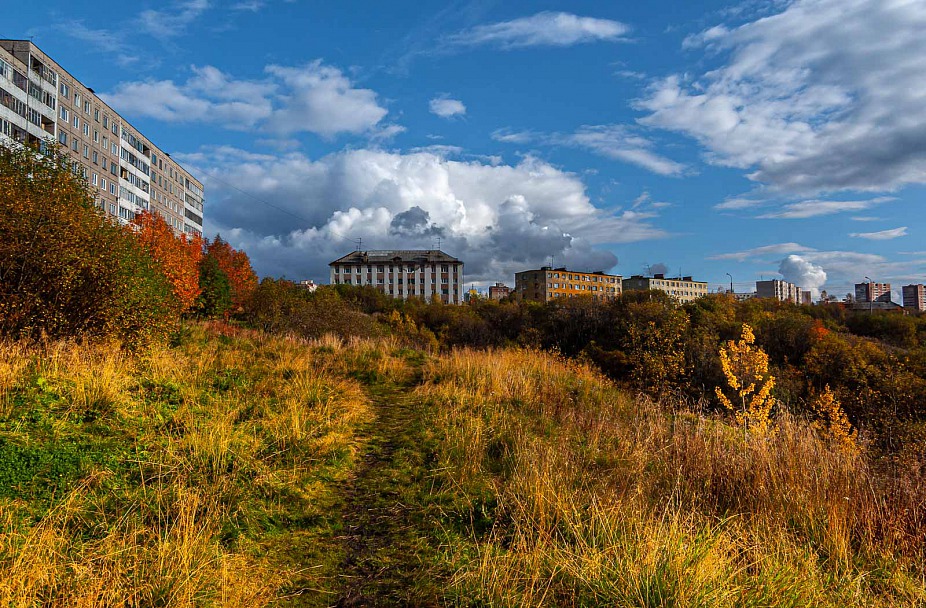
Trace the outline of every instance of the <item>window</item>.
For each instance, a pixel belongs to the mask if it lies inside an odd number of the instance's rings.
[[[61,144],[66,146],[67,144],[67,135],[64,131],[60,131],[58,139]]]
[[[90,135],[89,124],[85,122],[84,121],[83,128],[83,132],[85,136],[89,136]]]
[[[74,98],[74,106],[79,109],[81,105],[81,98],[80,93],[76,92],[75,91]]]
[[[84,110],[85,114],[89,115],[91,110],[91,105],[89,101],[85,101],[84,104]]]
[[[116,185],[111,180],[110,185],[110,193],[114,195],[116,194]]]
[[[79,142],[76,138],[72,138],[72,150],[76,152],[79,148]]]
[[[69,87],[66,83],[62,82],[61,81],[59,91],[62,97],[69,97]]]
[[[109,117],[105,115],[103,117],[102,124],[104,129],[108,129],[109,127]]]
[[[99,122],[100,120],[100,112],[98,108],[97,107],[94,111],[94,118],[96,122]]]
[[[92,184],[93,186],[97,186],[98,184],[98,175],[97,173],[93,173],[92,176]]]
[[[111,153],[114,155],[118,155],[118,147],[116,143],[112,141],[111,146]]]
[[[73,116],[73,121],[72,123],[74,128],[79,128],[79,117],[75,114],[74,118]]]
[[[101,181],[101,186],[100,184],[101,189],[105,191],[107,187],[107,182],[106,178],[102,178]]]
[[[95,129],[93,135],[93,140],[95,143],[99,143],[99,131]]]
[[[69,113],[67,109],[62,105],[60,108],[60,116],[63,121],[67,122],[69,119]]]
[[[98,164],[98,153],[97,151],[93,151],[92,154],[92,161],[96,164]]]
[[[85,158],[89,158],[89,146],[85,144],[83,146],[83,157]]]

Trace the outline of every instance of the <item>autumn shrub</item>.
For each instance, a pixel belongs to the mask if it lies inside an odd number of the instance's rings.
[[[368,315],[345,303],[334,289],[325,286],[312,293],[300,288],[290,281],[281,279],[264,278],[246,302],[242,317],[245,322],[258,329],[276,334],[292,334],[307,338],[318,338],[330,333],[343,337],[352,336],[368,337],[380,333],[376,322]]]
[[[180,308],[165,277],[139,243],[124,230],[106,220],[96,209],[92,198],[83,181],[72,173],[68,159],[52,151],[44,156],[27,147],[0,147],[0,263],[0,335],[30,337],[113,336],[130,343],[164,336],[176,324]]]
[[[145,211],[137,215],[132,222],[135,237],[149,255],[157,263],[159,271],[164,274],[170,284],[181,311],[188,311],[193,305],[201,292],[199,276],[199,267],[203,254],[203,242],[200,236],[189,237],[185,234],[177,235],[162,216]]]

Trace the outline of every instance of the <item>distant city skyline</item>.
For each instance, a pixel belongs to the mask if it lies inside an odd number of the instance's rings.
[[[169,0],[128,3],[105,0],[46,1],[7,11],[0,37],[32,40],[205,183],[205,231],[248,251],[259,274],[326,281],[329,261],[350,252],[361,237],[366,249],[436,247],[466,262],[465,285],[512,284],[515,272],[548,264],[632,276],[657,268],[728,289],[731,273],[736,291],[752,291],[756,280],[780,278],[812,291],[843,296],[866,277],[892,285],[896,303],[903,285],[926,282],[925,214],[926,166],[926,4],[888,0],[805,0],[764,3],[656,1],[645,3],[471,1],[432,5],[351,1],[318,6],[296,0]]]

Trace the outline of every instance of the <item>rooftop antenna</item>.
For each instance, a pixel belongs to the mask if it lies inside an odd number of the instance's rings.
[[[552,268],[554,268],[555,265],[554,262],[555,257],[552,254],[550,258],[551,259],[550,266]]]
[[[437,241],[437,248],[439,252],[441,249],[441,245],[442,239],[439,235],[436,239]]]
[[[357,247],[356,251],[361,251],[362,249],[362,237],[355,240],[355,242]]]

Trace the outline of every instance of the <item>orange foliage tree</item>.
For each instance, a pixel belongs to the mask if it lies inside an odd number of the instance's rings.
[[[214,258],[217,262],[219,267],[228,278],[231,289],[232,306],[236,309],[241,308],[258,286],[258,278],[251,266],[249,258],[244,251],[236,250],[218,234],[213,241],[206,243],[206,255]]]
[[[196,236],[189,238],[184,234],[177,237],[170,226],[160,215],[144,212],[135,217],[132,223],[135,237],[156,263],[169,282],[182,310],[186,311],[190,309],[200,294],[199,277],[199,265],[203,255],[203,238]]]

